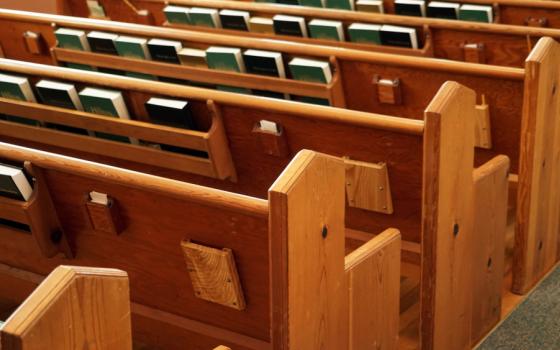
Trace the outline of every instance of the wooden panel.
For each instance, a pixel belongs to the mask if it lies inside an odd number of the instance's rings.
[[[52,272],[46,279],[6,322],[1,331],[1,344],[3,349],[9,350],[72,349],[91,347],[99,349],[132,349],[132,343],[130,323],[130,310],[128,281],[125,273],[117,270],[61,266]]]
[[[193,243],[188,241],[181,244],[194,292],[197,297],[202,299],[239,310],[245,309],[245,301],[236,266],[232,250],[227,248],[217,249]]]
[[[523,165],[519,171],[517,225],[515,239],[513,277],[513,292],[525,294],[557,261],[557,254],[560,224],[560,193],[555,190],[560,184],[560,107],[558,87],[560,83],[560,69],[557,64],[560,59],[560,45],[549,38],[542,38],[526,62],[526,69],[528,73],[525,88],[523,127],[524,132],[521,139],[521,153],[520,158]]]
[[[470,349],[471,267],[470,257],[472,246],[473,189],[472,174],[474,155],[474,128],[476,96],[475,92],[454,82],[445,83],[436,97],[426,110],[426,135],[424,139],[424,165],[423,176],[424,182],[423,205],[421,305],[421,337],[422,349]]]
[[[485,100],[485,96],[483,94],[482,99],[482,104],[476,106],[475,137],[475,146],[480,148],[491,149],[492,145],[491,126],[490,109],[488,105]]]
[[[472,240],[475,246],[471,260],[471,268],[473,272],[472,294],[472,319],[471,344],[475,344],[488,332],[495,326],[500,319],[504,272],[505,250],[505,240],[508,205],[508,193],[509,183],[508,179],[509,159],[504,156],[498,156],[475,170],[473,174],[474,188],[474,202],[475,218]]]
[[[342,160],[308,151],[301,151],[271,188],[269,194],[271,247],[272,339],[273,347],[280,349],[325,349],[342,350],[348,348],[348,295],[346,281],[344,274],[344,166]]]
[[[345,268],[349,291],[350,333],[348,349],[352,350],[375,349],[396,349],[398,345],[399,323],[400,254],[401,248],[400,233],[395,229],[388,229],[360,247],[345,258]]]
[[[370,163],[353,161],[349,159],[345,159],[346,179],[346,193],[349,207],[352,207],[389,214],[393,214],[393,206],[387,166],[385,163],[374,164]]]

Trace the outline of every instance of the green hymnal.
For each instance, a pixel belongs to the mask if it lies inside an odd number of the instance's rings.
[[[115,41],[115,46],[119,55],[123,57],[145,60],[150,60],[151,56],[147,44],[147,39],[143,38],[126,36],[119,36]],[[156,80],[155,76],[151,75],[133,72],[126,72],[126,75],[132,77],[136,78],[152,80]]]
[[[221,28],[221,23],[219,15],[217,9],[201,8],[194,7],[190,9],[189,15],[190,21],[192,25],[210,27]]]
[[[343,25],[342,22],[338,21],[324,20],[314,19],[309,22],[308,27],[309,27],[310,37],[318,39],[332,40],[341,41],[345,41]]]
[[[175,6],[169,5],[164,8],[164,13],[166,18],[169,23],[186,24],[190,24],[190,9],[185,7]]]
[[[473,21],[491,23],[493,22],[493,11],[492,6],[479,5],[463,4],[459,10],[459,19],[466,21]]]
[[[380,13],[384,14],[384,5],[382,0],[357,0],[355,4],[356,6],[356,10],[359,11],[363,12]]]
[[[299,4],[302,6],[317,7],[325,7],[325,0],[299,0]]]
[[[74,50],[85,51],[91,51],[91,49],[88,41],[85,32],[81,30],[70,29],[66,28],[60,28],[55,31],[55,36],[58,42],[57,46],[61,48]],[[97,70],[95,68],[87,65],[71,63],[66,63],[66,66],[70,68],[93,71]]]
[[[288,65],[293,79],[303,81],[326,84],[330,83],[332,79],[332,73],[329,62],[299,58],[293,58]],[[329,105],[329,101],[325,99],[315,98],[311,97],[297,96],[293,100],[309,103],[324,105]]]
[[[36,102],[36,100],[30,85],[28,79],[24,77],[2,74],[0,74],[0,96],[4,98],[32,102]],[[6,120],[7,120],[24,124],[38,126],[42,124],[35,120],[14,116],[6,116]]]
[[[373,24],[353,23],[348,28],[349,35],[352,42],[374,44],[381,44],[380,32],[381,26]]]
[[[4,164],[0,164],[0,196],[2,196],[17,200],[26,201],[30,199],[33,190],[29,181],[24,173],[22,168]]]
[[[330,8],[340,9],[349,10],[354,10],[354,0],[326,0],[325,7]]]
[[[130,117],[123,97],[121,92],[88,87],[82,90],[79,94],[79,96],[85,111],[90,113],[130,120]],[[115,141],[138,144],[138,140],[128,137],[100,132],[95,132],[95,137],[103,138]]]
[[[211,69],[238,72],[242,73],[246,72],[245,66],[240,48],[215,47],[211,47],[206,50],[206,55],[208,66]],[[218,90],[233,92],[251,94],[250,90],[242,88],[227,86],[218,86]]]
[[[74,85],[60,82],[46,80],[42,80],[35,85],[38,94],[42,103],[61,108],[71,109],[83,111],[83,107],[79,98],[78,94]],[[51,127],[63,131],[85,135],[93,136],[93,133],[83,129],[65,125],[51,123],[47,123],[47,127]]]

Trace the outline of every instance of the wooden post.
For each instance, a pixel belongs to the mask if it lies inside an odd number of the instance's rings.
[[[348,349],[348,294],[344,269],[345,249],[345,187],[344,183],[345,173],[343,160],[305,150],[298,154],[269,191],[270,218],[269,223],[271,264],[271,281],[272,341],[274,349],[343,350]]]
[[[348,279],[350,324],[349,350],[384,349],[398,349],[399,327],[400,271],[401,243],[400,232],[395,229],[387,229],[348,255],[345,260],[346,275]]]
[[[474,158],[474,132],[476,96],[475,92],[455,82],[446,82],[425,111],[425,130],[424,141],[422,238],[421,285],[421,341],[423,350],[437,349],[448,350],[470,348],[471,269],[470,254],[473,224],[473,189],[472,174]]]
[[[474,171],[473,176],[475,194],[474,199],[475,221],[472,240],[476,247],[472,251],[472,260],[473,282],[471,287],[473,291],[472,304],[472,330],[471,343],[474,345],[500,321],[501,317],[502,296],[504,272],[505,246],[505,238],[507,223],[508,195],[509,183],[508,179],[509,163],[509,158],[505,156],[497,156]]]
[[[119,349],[132,349],[132,341],[128,279],[126,273],[120,270],[69,266],[58,266],[41,284],[32,294],[14,313],[6,322],[0,331],[0,347],[4,350],[29,350],[52,349],[64,350],[94,348],[102,350]]]
[[[522,123],[520,162],[518,190],[517,224],[513,259],[513,292],[521,294],[528,292],[545,273],[556,263],[560,224],[560,193],[556,190],[560,184],[560,102],[559,98],[560,68],[558,64],[560,57],[560,44],[549,38],[541,38],[527,59],[526,66],[525,90]]]

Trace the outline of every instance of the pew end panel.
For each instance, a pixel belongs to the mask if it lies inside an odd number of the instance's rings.
[[[422,254],[421,273],[421,311],[420,338],[423,349],[464,349],[470,345],[471,307],[471,258],[473,222],[473,184],[472,175],[474,159],[474,128],[476,96],[474,91],[453,82],[447,82],[441,89],[439,93],[426,110],[425,116],[426,128],[424,141]]]
[[[557,63],[560,58],[560,44],[549,38],[542,38],[526,61],[527,78],[525,82],[525,93],[522,126],[525,131],[522,135],[520,161],[524,166],[520,168],[518,187],[517,225],[515,237],[513,275],[513,292],[523,294],[528,292],[536,283],[558,260],[558,249],[560,222],[560,194],[552,189],[558,188],[560,176],[560,104],[558,94],[558,87],[560,83],[560,72]]]
[[[55,349],[73,349],[92,346],[99,349],[132,349],[132,342],[128,279],[126,273],[120,270],[71,266],[58,266],[10,317],[0,329],[0,348],[7,350],[29,350],[50,348]],[[96,323],[95,320],[104,320]]]

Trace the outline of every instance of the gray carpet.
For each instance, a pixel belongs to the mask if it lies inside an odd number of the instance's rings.
[[[560,266],[557,266],[554,272],[547,277],[519,306],[478,348],[479,350],[560,350]]]

